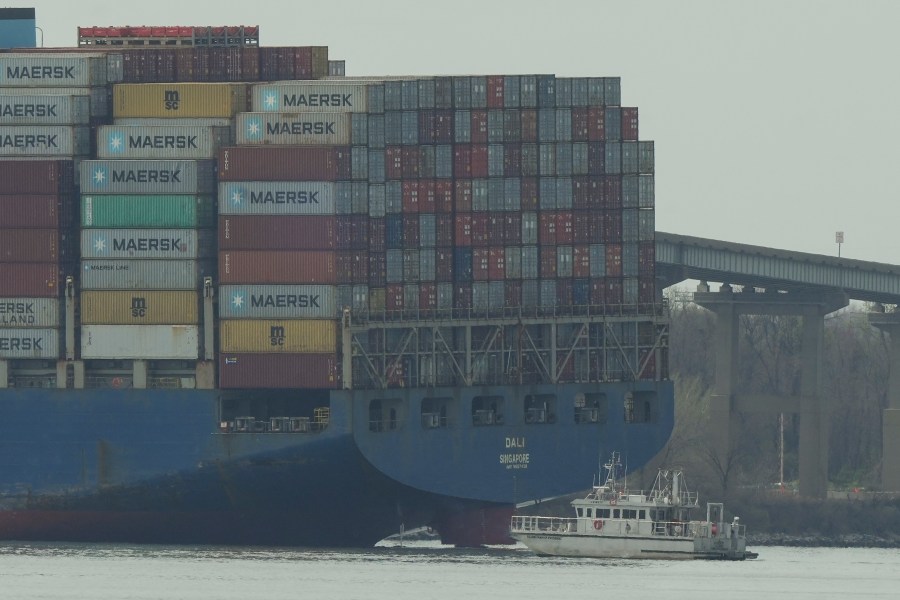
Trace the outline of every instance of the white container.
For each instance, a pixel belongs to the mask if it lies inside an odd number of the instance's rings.
[[[219,317],[223,319],[323,319],[334,318],[338,316],[335,287],[322,285],[225,285],[219,287]]]
[[[161,126],[186,127],[218,127],[233,128],[234,123],[231,118],[218,117],[208,118],[175,118],[153,117],[127,117],[113,119],[113,125],[150,127]]]
[[[0,126],[0,156],[84,156],[90,153],[90,127],[20,125],[22,126]]]
[[[44,328],[0,328],[0,359],[53,359],[59,357],[59,330]]]
[[[220,215],[332,215],[336,213],[335,192],[335,184],[328,182],[221,182],[219,186],[218,206]]]
[[[156,258],[193,259],[215,255],[216,243],[213,231],[188,229],[86,229],[81,231],[81,254],[83,258],[144,259]]]
[[[0,328],[54,328],[59,327],[61,322],[60,303],[57,298],[37,298],[17,297],[15,298],[0,298]]]
[[[53,125],[71,125],[88,124],[90,120],[90,109],[91,101],[88,96],[69,96],[57,94],[9,95],[0,87],[0,125],[15,125],[30,124]]]
[[[214,275],[214,261],[190,260],[118,259],[106,260],[82,260],[80,286],[82,290],[193,290],[202,288],[204,277]]]
[[[72,87],[105,85],[109,83],[107,58],[105,54],[25,53],[0,54],[0,86],[37,87]],[[117,76],[114,72],[113,79]]]
[[[237,145],[257,145],[264,144],[287,145],[349,145],[351,138],[351,115],[347,113],[322,112],[306,113],[270,113],[257,112],[237,114],[235,129]]]
[[[100,159],[211,159],[215,158],[219,148],[231,144],[231,128],[168,126],[152,126],[148,127],[112,125],[99,127],[97,134],[97,154]]]
[[[32,87],[6,87],[0,88],[0,93],[6,96],[32,96],[39,92],[42,95],[77,96],[81,97],[84,96],[90,98],[90,116],[107,116],[110,111],[110,92],[108,87],[104,86],[102,87],[86,87],[44,88],[36,89]]]
[[[293,81],[289,82],[268,83],[251,86],[251,109],[255,112],[350,112],[363,113],[367,112],[367,85],[363,83],[352,84],[341,81],[326,82],[318,81]]]
[[[82,194],[209,194],[215,190],[215,162],[210,160],[91,160],[82,162],[79,169]]]
[[[193,360],[199,357],[199,327],[195,325],[83,325],[81,329],[81,359],[172,359]]]

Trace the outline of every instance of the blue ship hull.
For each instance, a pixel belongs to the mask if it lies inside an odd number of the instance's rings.
[[[507,515],[513,504],[576,492],[597,469],[598,457],[620,449],[633,470],[647,463],[667,442],[673,426],[673,390],[670,382],[622,383],[330,392],[330,417],[327,427],[313,433],[238,433],[221,429],[223,390],[97,390],[8,389],[0,391],[0,539],[170,543],[369,546],[400,529],[432,524],[444,534],[473,516]],[[516,407],[517,397],[554,393],[560,400],[552,420],[532,424]],[[600,390],[608,400],[606,422],[578,422],[576,407],[569,399],[579,392]],[[501,424],[474,425],[471,416],[472,398],[493,395],[510,398]],[[624,423],[621,399],[629,392],[644,391],[655,394],[654,415],[645,422]],[[452,408],[441,427],[423,428],[420,417],[425,396],[452,398]],[[403,409],[387,426],[372,426],[370,400],[387,395]],[[463,534],[462,543],[491,540]],[[497,517],[495,527],[508,526]]]

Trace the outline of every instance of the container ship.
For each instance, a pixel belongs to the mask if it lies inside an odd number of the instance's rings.
[[[448,544],[471,545],[508,542],[508,519],[517,505],[578,491],[604,455],[619,449],[637,469],[662,449],[673,428],[673,386],[667,374],[668,317],[654,274],[654,142],[638,140],[638,110],[621,106],[620,79],[613,77],[560,78],[553,75],[350,77],[324,47],[260,47],[257,27],[80,28],[78,47],[0,51],[0,539],[100,542],[368,546],[403,528],[432,526]]]

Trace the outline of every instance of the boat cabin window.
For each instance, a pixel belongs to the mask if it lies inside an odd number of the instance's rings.
[[[621,513],[620,509],[614,509],[613,512],[613,518],[619,518],[621,517]]]
[[[610,509],[598,509],[598,516],[602,518],[610,518]]]
[[[658,401],[656,392],[652,391],[637,391],[626,393],[624,403],[624,418],[626,423],[651,423],[656,422],[658,413]]]
[[[448,426],[449,420],[448,414],[453,414],[454,399],[451,397],[427,397],[422,399],[421,411],[422,427],[426,429],[444,428]]]
[[[400,429],[403,421],[403,403],[401,399],[397,398],[387,398],[383,399],[372,399],[369,404],[369,430],[375,432]]]
[[[472,398],[472,413],[473,425],[478,426],[502,425],[503,421],[503,410],[504,398],[501,396],[477,396]]]
[[[623,509],[622,514],[624,519],[633,519],[637,518],[637,510],[633,509]]]
[[[526,395],[524,398],[524,419],[526,424],[550,424],[556,422],[556,396],[552,394],[540,394],[538,395]]]
[[[579,392],[575,397],[574,401],[575,415],[575,422],[579,424],[603,424],[607,422],[607,396],[603,393],[583,393]]]
[[[642,520],[646,519],[646,511],[642,509],[641,509],[638,514],[638,518]]]
[[[584,512],[583,508],[579,507],[576,509],[577,515],[578,517],[582,517],[584,516]]]

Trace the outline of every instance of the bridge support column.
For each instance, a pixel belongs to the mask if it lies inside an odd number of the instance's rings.
[[[883,411],[882,464],[882,490],[895,492],[900,491],[900,313],[869,313],[869,320],[870,324],[890,334],[889,373],[887,391],[887,408]]]
[[[714,462],[721,468],[727,470],[734,456],[735,438],[739,430],[738,413],[734,410],[732,401],[736,394],[738,371],[738,332],[739,314],[733,303],[727,302],[708,306],[716,315],[715,347],[716,353],[716,378],[710,401],[710,422],[711,450]]]
[[[823,392],[821,369],[824,334],[824,314],[818,305],[805,305],[802,310],[801,370],[800,377],[799,467],[800,475],[800,496],[824,499],[827,494],[828,472],[828,444],[830,429],[830,408]]]

